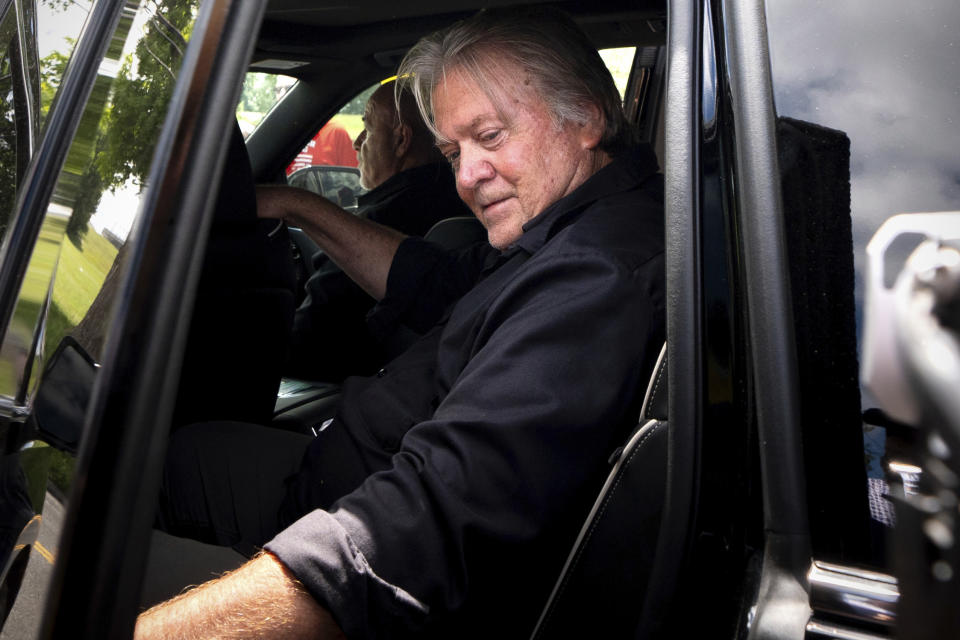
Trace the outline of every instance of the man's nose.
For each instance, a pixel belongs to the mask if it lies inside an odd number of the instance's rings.
[[[364,128],[360,133],[355,139],[353,143],[353,147],[355,151],[359,152],[362,144],[366,137],[366,131]]]
[[[464,189],[473,189],[480,183],[486,180],[493,178],[495,174],[494,168],[483,154],[467,152],[461,150],[459,158],[459,163],[456,174],[458,186]]]

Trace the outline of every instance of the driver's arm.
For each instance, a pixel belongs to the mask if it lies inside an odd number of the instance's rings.
[[[344,635],[329,613],[316,602],[302,586],[273,555],[265,552],[235,571],[187,592],[144,613],[138,618],[134,636],[136,640],[156,638],[182,638],[187,640],[211,637],[247,638],[280,637],[288,639],[344,639]]]
[[[276,185],[264,185],[257,188],[258,216],[262,218],[282,218],[299,227],[352,279],[375,299],[380,300],[385,294],[389,269],[398,246],[405,236],[397,231],[351,214],[323,197],[306,190],[293,187]]]

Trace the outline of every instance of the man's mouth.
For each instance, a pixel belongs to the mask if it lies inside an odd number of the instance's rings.
[[[500,197],[484,198],[478,202],[481,210],[485,211],[490,208],[511,198],[513,196],[508,195]]]

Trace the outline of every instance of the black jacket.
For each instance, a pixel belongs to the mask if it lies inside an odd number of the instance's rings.
[[[643,389],[664,338],[663,234],[662,183],[652,151],[644,147],[613,162],[529,223],[517,244],[501,254],[482,248],[451,256],[417,240],[405,240],[392,266],[385,300],[378,312],[390,322],[429,323],[439,317],[441,323],[373,378],[350,378],[344,386],[340,412],[330,429],[349,434],[359,469],[347,494],[332,504],[313,497],[323,493],[324,434],[312,443],[295,484],[300,518],[266,545],[332,614],[349,637],[523,637],[528,635],[608,469],[607,459],[637,419]],[[452,307],[445,303],[476,281]],[[422,315],[424,300],[439,300]]]
[[[373,373],[384,362],[388,354],[389,337],[370,334],[364,318],[375,302],[322,252],[318,252],[313,258],[316,271],[305,284],[306,296],[295,313],[289,357],[285,372],[289,375],[315,380],[340,381],[346,376]],[[446,161],[419,166],[397,174],[358,199],[358,215],[413,236],[422,236],[438,221],[446,218],[473,215],[457,195],[451,170]]]

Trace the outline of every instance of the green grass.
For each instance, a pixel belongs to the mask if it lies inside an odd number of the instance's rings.
[[[48,358],[63,336],[68,334],[82,319],[99,292],[118,252],[111,243],[91,228],[84,237],[81,251],[68,239],[64,238],[53,291],[52,301],[47,320],[45,343],[46,354]],[[57,450],[51,455],[49,480],[66,494],[70,486],[74,473],[75,460],[73,456]]]
[[[105,238],[90,229],[84,238],[82,251],[78,250],[72,242],[65,240],[63,245],[54,288],[53,303],[71,324],[71,328],[80,322],[99,291],[108,272],[117,254],[117,249]]]
[[[29,350],[29,336],[33,335],[42,305],[48,294],[49,278],[55,267],[56,273],[46,325],[44,353],[48,359],[56,346],[83,318],[98,293],[117,254],[117,249],[91,228],[84,237],[82,250],[78,249],[65,235],[66,220],[50,217],[45,221],[31,259],[14,315],[11,334],[22,337],[16,347]],[[68,454],[52,450],[50,457],[50,481],[64,492],[68,490],[73,474],[75,460]],[[0,361],[0,391],[15,391],[18,386],[17,373],[11,363],[6,359]],[[44,362],[37,362],[40,368]]]

